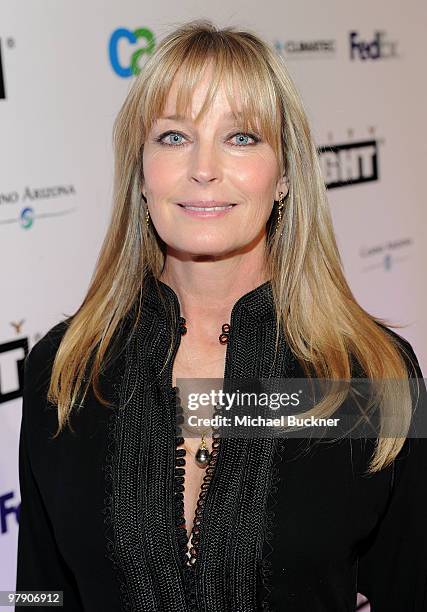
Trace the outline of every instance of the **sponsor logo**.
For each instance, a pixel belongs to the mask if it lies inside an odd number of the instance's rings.
[[[350,60],[361,60],[363,61],[370,60],[393,59],[398,57],[397,46],[398,45],[397,41],[389,40],[386,31],[379,30],[374,33],[373,38],[369,40],[363,39],[357,31],[352,31],[349,33],[350,55]]]
[[[360,251],[360,257],[363,262],[363,272],[369,272],[375,270],[382,269],[386,271],[390,270],[398,264],[410,258],[409,248],[413,246],[413,240],[410,236],[404,238],[387,240],[387,241],[369,246],[362,247]]]
[[[0,344],[0,404],[22,397],[23,387],[24,361],[28,351],[28,339],[25,337],[16,339]]]
[[[278,53],[284,56],[288,59],[294,59],[320,57],[327,57],[334,56],[336,52],[336,41],[333,39],[316,39],[312,40],[299,40],[275,41],[274,46]]]
[[[155,38],[153,32],[147,28],[138,28],[133,31],[125,28],[117,28],[111,35],[108,46],[108,51],[110,63],[115,73],[122,78],[127,78],[139,74],[141,58],[153,53],[155,46]]]
[[[2,41],[0,38],[0,99],[6,99],[5,80],[3,62],[2,45]]]
[[[6,99],[6,87],[5,64],[5,52],[4,54],[5,49],[11,48],[15,48],[15,39],[9,37],[5,39],[0,38],[0,99]]]
[[[326,185],[328,189],[338,188],[363,183],[379,180],[379,144],[378,140],[374,138],[370,139],[332,144],[318,147],[319,158]],[[348,133],[353,134],[352,129]],[[375,131],[371,128],[371,132]]]
[[[57,208],[53,211],[46,210],[38,211],[38,207],[43,205],[50,200],[54,201],[68,197],[76,196],[76,191],[74,185],[70,184],[68,185],[58,185],[35,188],[26,186],[20,193],[16,190],[6,191],[0,191],[0,225],[8,225],[12,223],[19,223],[23,229],[28,229],[33,226],[35,219],[48,218],[66,215],[78,210],[76,206],[67,208],[63,207],[59,211]]]
[[[9,529],[9,525],[10,517],[12,516],[17,524],[19,523],[20,511],[21,504],[14,501],[15,495],[13,491],[9,491],[1,495],[0,496],[0,533],[3,534],[7,533]]]

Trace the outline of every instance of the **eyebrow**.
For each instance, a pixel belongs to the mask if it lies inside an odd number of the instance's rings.
[[[188,121],[189,119],[185,116],[177,114],[173,114],[173,115],[164,116],[160,116],[159,119],[175,120],[180,121]],[[233,111],[229,111],[229,112],[223,114],[221,118],[228,119],[236,119],[241,118],[243,117],[243,113],[239,112],[238,111],[236,115]]]

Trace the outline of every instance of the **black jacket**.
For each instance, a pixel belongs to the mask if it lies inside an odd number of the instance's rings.
[[[52,362],[68,321],[57,324],[34,346],[26,360],[19,463],[21,502],[16,590],[63,590],[65,611],[114,612],[124,610],[162,612],[250,612],[255,610],[293,612],[354,612],[357,590],[370,598],[373,612],[425,612],[427,608],[427,440],[407,439],[395,464],[370,477],[363,476],[374,448],[373,440],[344,439],[333,444],[320,444],[294,438],[222,439],[214,464],[207,469],[205,493],[201,493],[199,531],[193,567],[187,563],[182,497],[185,469],[175,429],[176,388],[172,388],[172,363],[180,341],[179,302],[171,287],[148,278],[143,297],[143,307],[135,331],[130,334],[133,309],[116,336],[101,382],[104,395],[115,404],[113,410],[102,406],[90,391],[82,408],[70,418],[75,434],[67,430],[54,440],[50,439],[58,424],[54,407],[45,400]],[[275,333],[274,306],[269,281],[242,296],[232,308],[224,378],[305,376],[281,334],[278,356],[273,362]],[[410,344],[390,331],[414,358],[418,369],[411,375],[423,378]],[[171,337],[175,351],[167,357]]]

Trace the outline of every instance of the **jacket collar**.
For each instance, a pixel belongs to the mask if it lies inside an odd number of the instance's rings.
[[[144,306],[161,317],[165,317],[171,312],[176,321],[182,315],[179,299],[176,293],[169,285],[158,279],[150,272],[145,277],[142,290]],[[231,313],[230,320],[243,310],[255,321],[263,322],[275,318],[276,313],[273,296],[271,280],[268,280],[243,295],[234,303]]]

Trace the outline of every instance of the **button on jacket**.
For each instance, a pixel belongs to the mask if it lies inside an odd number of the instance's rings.
[[[50,439],[57,426],[56,408],[45,400],[53,359],[69,320],[59,322],[34,346],[26,360],[19,460],[21,499],[16,590],[64,590],[64,611],[115,612],[123,610],[161,612],[282,612],[354,612],[358,590],[370,599],[373,612],[425,612],[427,608],[427,441],[408,438],[395,463],[370,477],[364,474],[374,449],[374,440],[342,439],[329,444],[301,438],[221,438],[215,461],[206,470],[204,493],[199,499],[200,517],[192,565],[188,562],[182,491],[186,472],[176,430],[176,388],[172,387],[172,364],[182,338],[179,299],[169,286],[148,276],[143,288],[141,312],[134,307],[115,336],[107,366],[101,376],[102,393],[114,406],[105,408],[90,391],[81,408],[70,416],[74,434],[68,428],[55,439]],[[269,280],[238,299],[230,316],[224,378],[304,377],[301,368],[281,332],[277,355],[274,360],[276,323],[271,285]],[[411,375],[423,378],[410,344],[390,330],[417,363]],[[137,325],[132,331],[133,316],[137,316]]]

